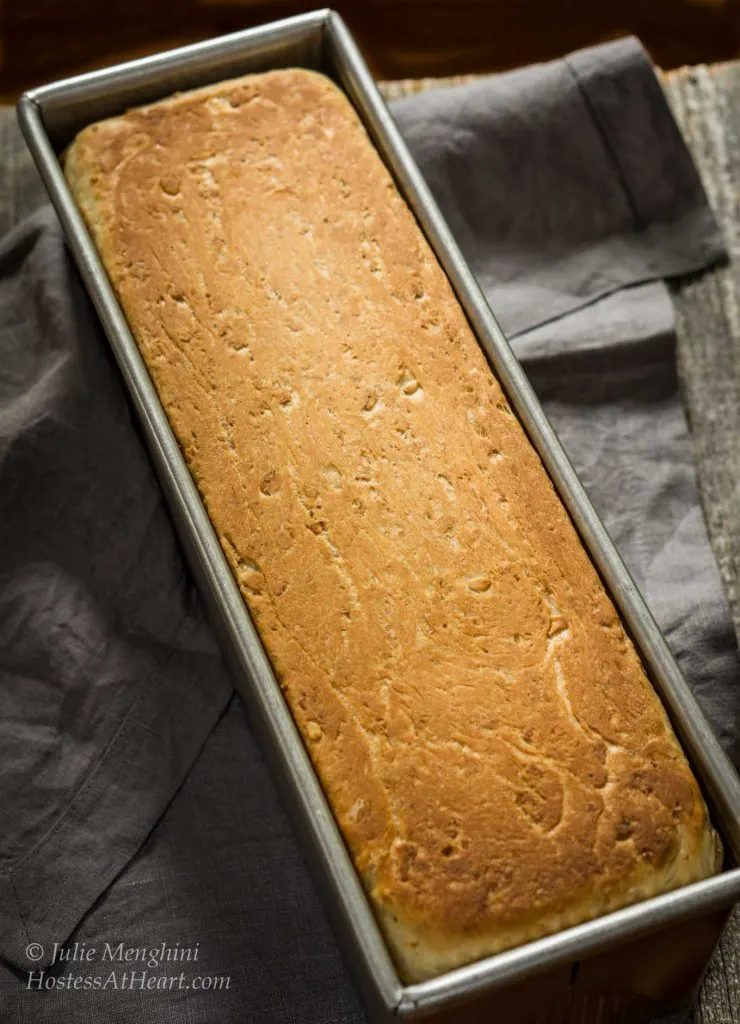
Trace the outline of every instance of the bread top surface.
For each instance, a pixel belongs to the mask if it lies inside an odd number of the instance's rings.
[[[709,874],[719,867],[719,848],[701,794],[631,643],[543,468],[492,373],[442,270],[345,96],[328,79],[312,71],[289,69],[223,82],[92,126],[77,136],[64,167],[369,895],[405,980],[417,980]]]

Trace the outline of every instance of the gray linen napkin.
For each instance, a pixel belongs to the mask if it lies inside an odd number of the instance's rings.
[[[105,988],[44,987],[0,964],[0,1007],[11,1021],[164,1022],[175,1012],[186,1021],[358,1022],[364,1019],[288,826],[236,700],[221,714],[232,692],[183,563],[113,363],[65,252],[59,226],[43,209],[0,246],[0,751],[0,953],[22,972],[46,966],[56,943],[77,942],[97,951],[92,961],[61,964],[47,977],[117,978]],[[676,388],[671,306],[662,278],[704,268],[722,256],[721,242],[691,163],[644,54],[632,40],[469,86],[422,95],[394,104],[394,113],[574,461],[712,722],[735,757],[738,750],[738,662],[730,620],[699,508],[686,426]],[[104,949],[162,946],[198,950],[198,961],[154,967],[149,976],[184,976],[188,988],[121,988],[122,963],[101,963]],[[195,991],[190,983],[210,974],[231,978],[228,987]]]

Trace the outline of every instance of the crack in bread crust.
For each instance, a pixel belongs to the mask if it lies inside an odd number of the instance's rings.
[[[346,98],[322,75],[291,68],[222,83],[90,127],[79,135],[66,158],[66,173],[99,250],[404,978],[417,980],[709,874],[719,868],[720,851],[700,792],[637,656],[537,456],[505,399],[437,262]]]

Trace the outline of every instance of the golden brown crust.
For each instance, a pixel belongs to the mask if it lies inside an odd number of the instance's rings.
[[[506,402],[441,269],[345,97],[326,78],[303,70],[284,70],[218,84],[88,128],[77,138],[66,160],[66,173],[90,228],[405,979],[415,980],[707,875],[718,868],[719,847],[701,795],[633,648],[538,459]]]

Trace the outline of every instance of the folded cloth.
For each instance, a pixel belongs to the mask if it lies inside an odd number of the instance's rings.
[[[0,843],[0,955],[25,974],[0,966],[0,1005],[11,1007],[10,1019],[154,1022],[180,1014],[189,1021],[361,1021],[363,1016],[237,701],[229,702],[231,688],[185,569],[114,364],[64,250],[60,227],[46,208],[24,223],[0,248],[0,523],[0,804],[4,826]],[[393,112],[574,461],[720,737],[737,756],[740,669],[728,611],[699,508],[686,426],[676,388],[672,310],[663,278],[704,268],[723,256],[721,242],[694,169],[642,48],[626,40],[549,64],[399,101]],[[184,977],[167,987],[120,981],[127,968],[114,954],[163,945],[197,952],[197,959],[149,967],[149,977]],[[38,978],[59,943],[94,952],[94,956],[56,965],[43,983]],[[46,984],[69,973],[81,986]],[[209,987],[195,981],[212,975],[231,979]],[[87,989],[85,977],[109,983]]]
[[[0,253],[0,518],[0,798],[3,826],[0,841],[0,952],[16,965],[27,966],[25,948],[31,940],[48,948],[71,932],[80,918],[135,853],[171,799],[231,695],[232,688],[190,580],[105,339],[65,249],[58,221],[47,206],[7,237]]]

